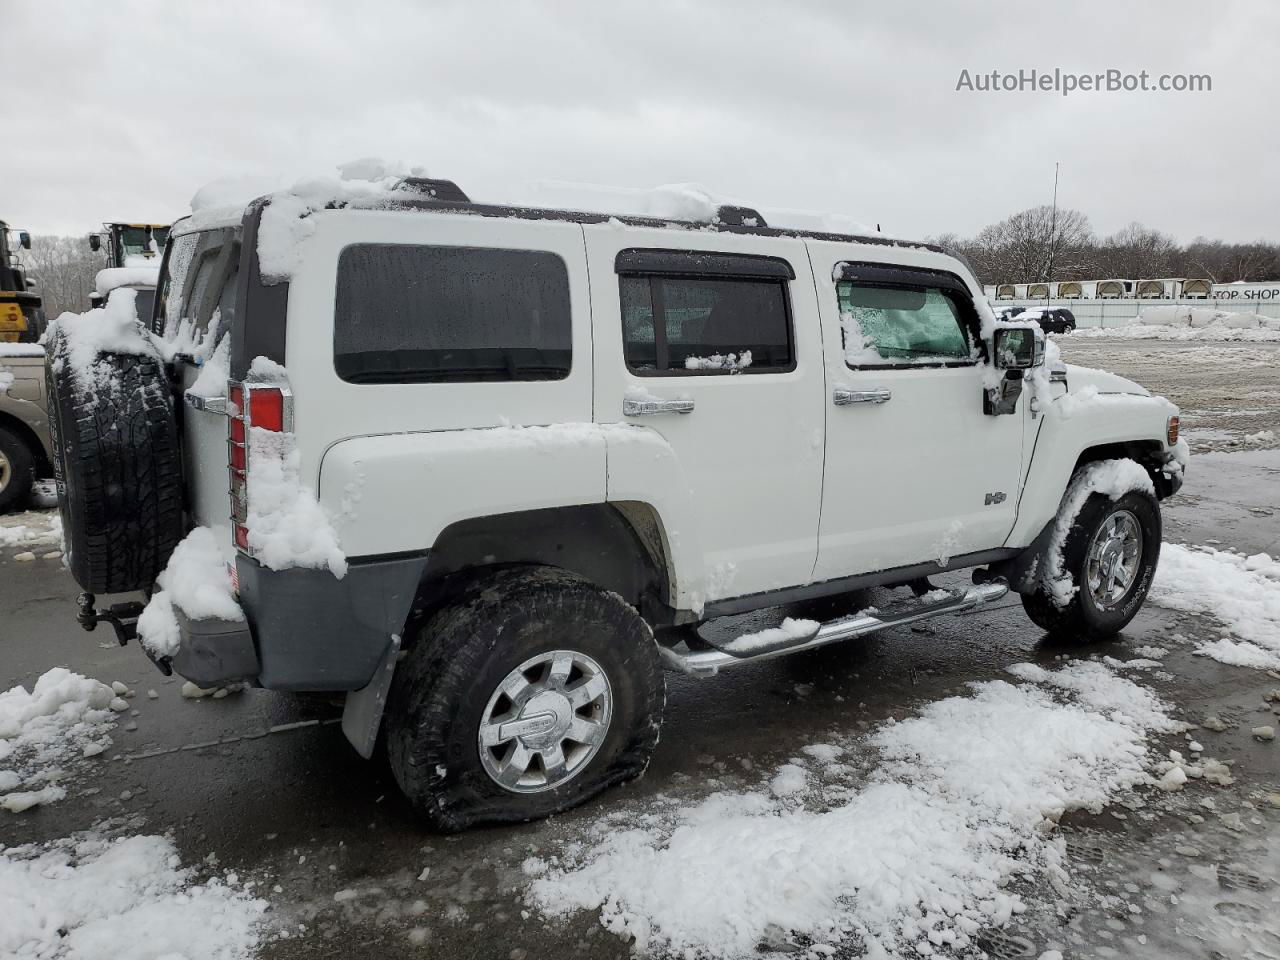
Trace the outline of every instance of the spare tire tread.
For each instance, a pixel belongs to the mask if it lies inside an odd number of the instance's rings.
[[[60,459],[60,499],[69,568],[82,588],[93,593],[116,593],[150,589],[185,531],[180,442],[167,377],[162,361],[152,356],[105,354],[94,367],[100,373],[87,388],[76,379],[65,360],[65,346],[59,341],[51,352],[50,387],[58,424],[56,456]]]

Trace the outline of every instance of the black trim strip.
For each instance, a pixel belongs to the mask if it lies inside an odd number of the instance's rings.
[[[717,277],[726,276],[747,279],[778,279],[795,280],[796,274],[790,262],[782,258],[769,256],[652,248],[629,248],[619,252],[615,259],[615,272],[619,274],[662,275]]]
[[[920,578],[1006,560],[1018,555],[1023,551],[1013,548],[997,548],[953,557],[946,567],[933,561],[857,575],[711,602],[706,605],[701,619],[708,620],[719,617],[744,613],[768,607],[811,600],[887,584],[902,584]]]

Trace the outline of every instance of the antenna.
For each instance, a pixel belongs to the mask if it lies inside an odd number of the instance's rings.
[[[1059,174],[1059,162],[1055,160],[1055,170],[1049,242],[1049,251],[1045,273],[1041,280],[1047,283],[1051,281],[1052,277],[1053,264],[1056,251],[1056,215]]]

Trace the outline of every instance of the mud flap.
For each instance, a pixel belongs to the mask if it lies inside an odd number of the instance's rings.
[[[391,634],[391,640],[370,681],[364,688],[347,693],[342,719],[342,729],[345,736],[360,755],[366,759],[372,757],[401,645],[401,637],[397,634]]]

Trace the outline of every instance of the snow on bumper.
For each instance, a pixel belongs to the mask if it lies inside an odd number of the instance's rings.
[[[270,689],[333,692],[358,690],[366,687],[408,618],[427,559],[425,554],[352,563],[347,575],[338,581],[328,570],[303,568],[272,570],[243,555],[237,557],[238,603],[246,618],[192,617],[175,604],[176,644],[163,654],[178,674],[204,688],[244,679]]]

